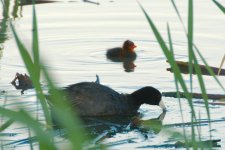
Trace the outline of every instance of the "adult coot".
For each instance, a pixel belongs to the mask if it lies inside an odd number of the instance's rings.
[[[161,93],[156,89],[150,86],[144,87],[130,94],[121,94],[110,88],[96,82],[82,82],[80,83],[74,84],[67,87],[62,90],[66,93],[67,97],[66,99],[68,100],[74,110],[81,116],[110,116],[114,115],[129,116],[136,115],[139,108],[142,104],[157,105],[161,107],[165,112],[166,108],[161,99]]]

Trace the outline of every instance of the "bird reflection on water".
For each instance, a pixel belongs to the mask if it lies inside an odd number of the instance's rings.
[[[95,117],[82,117],[81,120],[83,122],[83,126],[86,131],[87,136],[91,138],[92,143],[95,144],[99,143],[104,140],[112,137],[119,133],[127,133],[137,129],[146,140],[148,138],[148,134],[155,135],[153,134],[158,134],[161,130],[163,126],[162,122],[166,114],[165,110],[156,118],[152,118],[147,120],[143,120],[142,121],[141,116],[133,116],[127,117],[115,116]],[[60,129],[57,125],[55,129]]]

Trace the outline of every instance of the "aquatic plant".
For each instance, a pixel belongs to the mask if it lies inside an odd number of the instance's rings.
[[[19,108],[19,111],[16,111],[0,107],[0,114],[10,119],[1,126],[0,129],[3,130],[10,126],[14,121],[22,123],[28,126],[35,134],[35,139],[38,141],[40,149],[46,149],[53,150],[58,149],[56,144],[54,141],[54,136],[52,128],[52,118],[47,105],[46,97],[41,86],[40,81],[40,77],[41,71],[44,75],[44,77],[47,81],[48,86],[51,91],[51,98],[55,101],[55,106],[53,110],[55,117],[60,118],[59,124],[67,129],[67,135],[69,143],[67,144],[69,145],[68,149],[82,149],[83,144],[85,140],[84,132],[80,125],[81,125],[78,117],[74,117],[74,113],[70,112],[70,105],[63,102],[61,100],[63,96],[63,93],[59,93],[57,89],[53,83],[44,65],[43,61],[40,61],[39,54],[39,49],[38,32],[36,14],[35,7],[33,4],[33,20],[32,39],[33,37],[32,44],[32,56],[28,50],[18,36],[12,22],[9,22],[17,45],[22,58],[29,74],[36,92],[37,97],[40,101],[45,118],[45,123],[44,125],[30,116],[30,115],[24,108]],[[2,1],[3,7],[5,2]],[[65,111],[66,108],[69,111]]]
[[[173,45],[171,33],[169,26],[169,24],[167,24],[168,37],[169,41],[169,47],[167,46],[165,41],[162,36],[159,32],[153,21],[140,3],[139,4],[154,34],[156,39],[168,61],[172,69],[174,74],[175,84],[177,92],[177,97],[181,97],[179,95],[179,87],[181,87],[184,92],[184,97],[188,100],[189,106],[191,109],[191,117],[192,125],[191,123],[192,130],[191,139],[192,145],[194,149],[202,148],[202,145],[198,146],[196,136],[200,138],[197,140],[201,141],[201,133],[199,128],[193,125],[198,121],[195,109],[193,103],[192,99],[192,95],[193,87],[192,88],[193,80],[193,69],[195,69],[198,80],[200,86],[201,92],[203,98],[206,111],[208,116],[209,128],[209,136],[211,140],[211,126],[210,122],[211,118],[210,113],[208,102],[208,98],[202,74],[197,58],[197,54],[205,64],[208,71],[214,78],[221,88],[225,91],[224,87],[223,86],[219,81],[215,75],[215,74],[209,66],[197,47],[194,43],[193,19],[194,15],[193,10],[193,0],[189,0],[188,3],[188,29],[187,31],[185,27],[182,19],[178,9],[175,4],[174,0],[170,0],[177,14],[179,19],[182,24],[184,31],[187,37],[188,51],[188,63],[190,83],[190,89],[188,89],[188,87],[183,78],[181,74],[181,72],[175,60],[174,54],[173,51]],[[185,133],[185,128],[184,130],[184,139],[187,146],[190,144]],[[225,11],[224,10],[223,6],[214,0],[213,0],[219,8],[223,11]],[[182,115],[182,109],[180,99],[179,100],[180,111]]]

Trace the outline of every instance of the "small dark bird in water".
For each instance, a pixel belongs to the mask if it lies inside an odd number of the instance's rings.
[[[134,64],[135,58],[136,60],[137,55],[134,50],[136,48],[136,44],[135,46],[134,42],[130,41],[131,40],[127,40],[124,42],[122,47],[118,47],[110,49],[107,50],[106,55],[108,59],[114,62],[122,62],[123,64],[123,68],[124,68],[126,72],[133,72],[135,67],[137,66]]]
[[[15,78],[12,80],[11,84],[17,89],[22,89],[21,94],[25,94],[24,93],[25,90],[33,88],[32,82],[30,78],[27,74],[23,74],[25,75],[18,73],[16,73]],[[16,82],[18,79],[18,85]]]
[[[75,84],[66,87],[63,91],[67,95],[66,99],[69,100],[69,104],[71,104],[72,108],[77,112],[79,116],[111,116],[115,115],[126,116],[132,116],[138,114],[138,109],[142,104],[157,105],[161,107],[165,112],[166,108],[161,99],[161,93],[156,89],[152,87],[148,86],[142,88],[130,94],[121,94],[110,88],[99,83],[95,82],[83,82]]]
[[[123,46],[122,47],[118,47],[110,49],[107,50],[106,54],[107,58],[112,60],[115,59],[119,59],[118,61],[124,58],[133,58],[131,59],[135,60],[137,55],[136,54],[134,50],[137,46],[134,44],[135,43],[129,40],[126,40],[123,44]]]

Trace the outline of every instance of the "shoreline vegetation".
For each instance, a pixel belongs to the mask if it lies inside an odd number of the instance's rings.
[[[202,142],[201,130],[195,123],[198,119],[196,111],[194,106],[193,99],[193,73],[196,74],[201,91],[201,94],[196,95],[202,95],[203,100],[204,100],[202,104],[204,105],[207,116],[207,122],[209,122],[208,126],[209,130],[209,141],[211,141],[212,137],[211,115],[209,107],[208,97],[203,77],[203,72],[201,71],[207,70],[209,73],[215,80],[221,88],[225,93],[225,89],[216,76],[211,67],[210,68],[200,51],[194,42],[194,0],[188,0],[188,9],[187,26],[187,30],[178,8],[174,0],[170,0],[179,19],[187,38],[187,44],[188,62],[184,64],[187,71],[188,69],[189,77],[189,88],[187,83],[186,83],[182,75],[182,72],[179,65],[175,59],[174,52],[172,36],[170,29],[169,23],[167,23],[168,45],[167,44],[158,30],[150,16],[145,10],[143,6],[139,3],[140,8],[141,8],[157,41],[169,64],[174,75],[174,79],[176,90],[173,94],[175,94],[179,101],[180,112],[183,120],[184,116],[183,116],[181,103],[179,90],[181,89],[183,91],[182,96],[187,99],[190,108],[191,118],[191,137],[187,136],[189,134],[183,125],[183,138],[185,142],[184,147],[188,148],[191,145],[195,149],[199,149],[199,148],[203,149],[203,145],[199,144],[199,142]],[[214,3],[224,12],[225,8],[221,4],[214,0]],[[206,67],[204,69],[199,65],[198,60],[198,56]],[[211,148],[214,146],[212,142],[206,147]],[[220,69],[216,72],[219,73]]]

